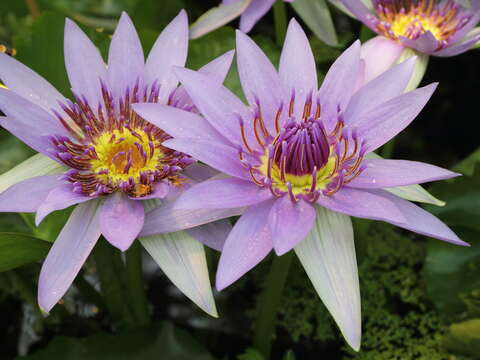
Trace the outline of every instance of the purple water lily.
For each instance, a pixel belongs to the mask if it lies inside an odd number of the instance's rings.
[[[1,125],[41,154],[29,160],[2,176],[8,184],[0,195],[0,211],[35,212],[37,224],[53,211],[77,205],[44,262],[40,275],[38,301],[41,308],[47,313],[67,291],[101,234],[113,245],[125,252],[144,228],[155,228],[155,234],[180,231],[233,215],[235,210],[175,211],[170,204],[181,192],[199,180],[204,180],[216,174],[204,166],[196,164],[190,156],[163,146],[163,142],[171,137],[161,128],[146,121],[132,111],[132,104],[140,102],[155,103],[188,111],[194,110],[194,106],[172,71],[172,66],[185,66],[188,46],[188,18],[183,10],[161,33],[145,61],[140,41],[130,18],[124,13],[113,36],[109,51],[108,67],[104,62],[98,50],[76,24],[67,19],[65,30],[65,63],[75,100],[71,101],[60,94],[52,85],[28,68],[10,57],[0,53],[0,77],[9,89],[0,89],[0,108],[7,116],[0,118]],[[225,220],[196,228],[189,233],[181,232],[170,235],[141,238],[142,244],[177,286],[208,313],[216,315],[203,248],[193,237],[220,250],[220,243],[230,229],[229,221]],[[222,83],[230,67],[233,52],[229,52],[201,69],[215,83]],[[154,219],[145,213],[158,198],[161,203]],[[189,111],[190,122],[205,121]],[[174,116],[167,121],[175,122]]]
[[[315,62],[307,37],[297,22],[293,19],[289,26],[278,72],[258,46],[242,32],[237,32],[238,69],[243,89],[249,103],[248,107],[227,89],[199,72],[177,68],[176,73],[207,122],[201,127],[188,121],[188,113],[154,104],[140,104],[133,106],[136,112],[153,123],[170,117],[174,110],[178,121],[169,123],[168,132],[175,137],[163,145],[190,155],[228,175],[195,185],[181,195],[174,207],[181,209],[247,208],[227,238],[220,259],[216,281],[217,288],[221,290],[230,285],[255,266],[273,250],[280,256],[294,249],[323,301],[332,314],[349,344],[356,350],[360,345],[361,328],[359,287],[352,227],[349,216],[385,221],[409,230],[456,244],[465,245],[445,224],[416,205],[390,193],[386,189],[454,177],[459,175],[432,165],[411,161],[378,159],[372,152],[394,137],[417,116],[431,96],[437,85],[433,84],[403,94],[414,67],[414,58],[395,66],[356,91],[361,72],[360,43],[356,42],[342,54],[332,66],[318,91]]]

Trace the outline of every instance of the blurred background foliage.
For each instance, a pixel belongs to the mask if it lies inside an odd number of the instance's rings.
[[[288,360],[300,359],[423,360],[480,359],[480,169],[477,165],[480,155],[477,130],[480,52],[472,51],[458,57],[431,60],[424,82],[440,81],[439,89],[418,119],[399,136],[394,157],[428,162],[462,172],[465,176],[433,185],[428,190],[448,204],[444,207],[427,207],[455,229],[472,247],[461,248],[399,230],[382,223],[355,222],[357,252],[359,260],[363,313],[363,340],[361,353],[354,353],[348,348],[298,263],[294,263],[281,302],[272,358]],[[216,296],[221,318],[216,321],[201,313],[173,287],[157,268],[145,258],[146,287],[155,322],[150,327],[138,329],[127,323],[116,321],[114,309],[124,315],[129,313],[128,303],[107,304],[99,294],[99,276],[106,276],[89,261],[71,290],[49,317],[44,317],[36,305],[36,285],[41,261],[69,215],[68,209],[49,216],[37,229],[30,214],[0,214],[0,339],[1,359],[89,359],[236,360],[262,360],[262,356],[251,347],[257,297],[264,285],[268,267],[268,260],[230,288]],[[71,97],[63,60],[63,30],[65,17],[69,17],[81,25],[105,56],[107,52],[110,36],[122,11],[128,12],[136,25],[146,52],[165,25],[184,7],[192,21],[216,4],[217,0],[26,0],[3,0],[0,4],[0,44],[16,50],[16,58],[40,73],[66,95]],[[355,22],[332,8],[333,19],[338,33],[339,45],[331,48],[310,33],[321,79],[334,59],[359,35],[365,41],[371,34]],[[234,47],[234,23],[191,42],[188,66],[195,69]],[[34,154],[32,150],[0,128],[0,174]],[[274,63],[278,63],[280,48],[275,42],[273,17],[270,13],[257,25],[252,34]],[[234,67],[225,83],[228,87],[241,96],[240,84]],[[208,252],[211,271],[215,271],[218,253]],[[115,288],[112,281],[112,288],[100,290],[126,292],[121,288]],[[112,272],[122,281],[124,274]],[[100,247],[93,256],[102,256]]]

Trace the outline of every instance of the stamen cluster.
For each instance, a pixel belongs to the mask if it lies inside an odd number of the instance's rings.
[[[141,118],[131,109],[131,104],[141,102],[158,103],[160,87],[156,82],[141,89],[138,80],[133,89],[127,89],[124,95],[116,103],[105,84],[101,83],[102,101],[94,110],[85,97],[75,95],[75,102],[70,101],[66,104],[61,104],[64,114],[55,112],[58,119],[69,132],[71,137],[52,135],[51,140],[55,150],[55,157],[71,168],[66,174],[66,179],[74,185],[74,191],[91,196],[106,195],[118,190],[132,197],[141,197],[149,195],[153,190],[153,184],[166,178],[175,185],[181,182],[176,173],[194,161],[188,156],[162,146],[163,142],[171,137],[162,130]]]
[[[290,101],[286,118],[281,126],[284,105],[280,107],[273,116],[275,127],[274,134],[268,131],[263,117],[260,103],[258,101],[252,126],[256,142],[254,146],[249,143],[243,119],[239,119],[242,142],[242,146],[239,150],[239,159],[248,170],[252,179],[259,187],[268,187],[273,195],[279,197],[288,193],[292,201],[296,202],[301,199],[312,202],[317,201],[320,196],[330,196],[337,192],[343,185],[347,184],[360,174],[363,170],[361,163],[365,154],[364,147],[355,131],[351,132],[347,130],[340,114],[337,114],[336,125],[332,131],[328,132],[321,116],[321,106],[320,101],[313,105],[312,96],[308,97],[304,105],[302,117],[298,118],[294,115],[295,103],[295,95],[293,94]]]

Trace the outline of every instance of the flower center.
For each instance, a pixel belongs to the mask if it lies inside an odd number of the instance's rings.
[[[445,46],[448,41],[458,30],[464,26],[467,18],[464,16],[460,16],[460,6],[451,0],[436,4],[436,0],[403,0],[399,1],[377,0],[376,10],[379,18],[376,25],[378,32],[385,36],[397,40],[401,37],[408,38],[414,40],[429,30],[440,44],[440,47]]]
[[[106,86],[102,84],[103,102],[95,113],[84,98],[76,97],[76,102],[62,106],[66,116],[55,113],[72,137],[55,136],[50,139],[55,147],[57,157],[72,169],[66,173],[67,180],[73,183],[75,191],[92,196],[108,194],[117,191],[122,191],[132,197],[143,197],[152,193],[154,183],[166,179],[175,185],[182,183],[176,173],[191,163],[193,159],[183,154],[161,146],[162,142],[170,138],[168,134],[146,121],[131,110],[131,104],[137,102],[158,102],[158,86],[154,84],[150,89],[144,88],[142,98],[137,85],[132,91],[127,90],[126,95],[115,104]]]
[[[321,118],[321,107],[319,101],[316,105],[316,112],[312,115],[312,97],[307,98],[301,120],[297,119],[292,112],[295,107],[295,98],[293,95],[289,107],[288,117],[280,127],[283,106],[274,114],[276,132],[273,136],[267,131],[259,104],[253,123],[253,131],[260,150],[253,149],[249,144],[246,129],[242,119],[240,119],[240,127],[244,144],[243,148],[239,152],[239,156],[242,163],[249,171],[252,179],[258,186],[269,188],[273,195],[279,197],[288,193],[292,201],[296,202],[301,198],[307,201],[314,202],[322,195],[331,196],[343,186],[358,176],[363,169],[360,165],[364,155],[356,135],[344,129],[344,123],[339,115],[334,131],[327,133]]]

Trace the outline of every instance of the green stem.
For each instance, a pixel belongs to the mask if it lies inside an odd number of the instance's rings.
[[[136,240],[126,253],[127,284],[128,287],[131,306],[138,325],[144,326],[150,323],[150,315],[144,287],[141,254],[141,247],[139,241]]]
[[[276,41],[278,46],[282,46],[286,35],[287,27],[287,17],[285,3],[281,0],[277,0],[274,5],[273,9],[274,13],[274,17],[276,37]]]
[[[280,257],[275,256],[272,263],[265,287],[258,299],[254,339],[254,347],[261,352],[265,360],[269,360],[270,356],[278,308],[280,303],[280,299],[287,279],[289,270],[293,256],[293,251],[290,252]]]
[[[111,315],[114,326],[118,328],[132,327],[134,324],[134,318],[125,299],[126,295],[124,289],[125,270],[119,252],[113,247],[102,237],[95,246],[93,256],[97,266],[97,270],[106,307]]]

